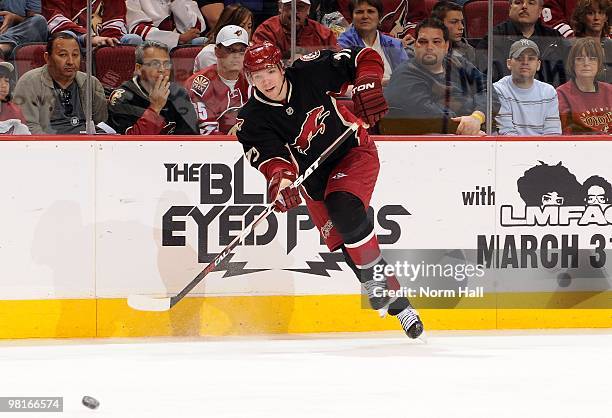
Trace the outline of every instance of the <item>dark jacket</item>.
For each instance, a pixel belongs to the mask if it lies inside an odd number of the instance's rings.
[[[137,135],[155,135],[159,134],[194,135],[199,133],[196,114],[187,92],[183,87],[174,83],[170,83],[170,92],[165,106],[159,114],[150,108],[150,102],[147,94],[138,83],[136,76],[132,79],[125,82],[109,96],[109,113],[108,124],[120,134]]]
[[[486,114],[486,79],[476,67],[465,59],[447,57],[444,62],[445,72],[442,76],[435,75],[417,63],[415,59],[407,61],[398,67],[393,73],[388,85],[384,90],[384,94],[389,106],[388,119],[402,119],[402,133],[409,134],[438,133],[455,133],[457,123],[451,123],[450,118],[469,115],[478,110]],[[496,115],[500,106],[497,94],[493,90],[493,111]]]
[[[569,51],[569,43],[554,29],[544,26],[539,20],[535,26],[534,33],[529,39],[535,42],[540,50],[541,68],[536,74],[537,79],[557,87],[569,80],[566,74],[564,63]],[[493,83],[510,74],[506,64],[511,46],[514,42],[524,38],[520,28],[513,22],[508,20],[496,26],[493,30]],[[487,70],[487,50],[488,36],[485,36],[476,46],[476,65],[484,74]]]

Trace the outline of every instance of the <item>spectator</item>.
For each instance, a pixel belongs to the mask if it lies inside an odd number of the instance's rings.
[[[555,29],[565,38],[570,38],[574,36],[574,32],[570,24],[570,19],[578,0],[544,0],[541,16],[543,22],[545,26]]]
[[[14,66],[7,62],[0,62],[0,133],[5,134],[30,134],[29,130],[26,125],[26,121],[18,105],[11,103],[13,82],[12,81]]]
[[[45,42],[47,39],[47,23],[44,17],[40,15],[41,9],[41,0],[5,0],[0,3],[0,16],[1,20],[0,31],[0,58],[8,57],[14,48],[18,45],[33,42]]]
[[[539,20],[542,9],[543,0],[510,0],[509,19],[496,26],[493,30],[494,39],[493,50],[492,76],[494,82],[510,74],[506,62],[511,45],[519,39],[529,39],[536,43],[541,53],[541,65],[536,77],[539,80],[557,86],[567,81],[564,66],[564,60],[569,49],[568,45],[557,31],[543,25]],[[487,35],[478,44],[476,48],[476,58],[478,68],[485,73],[488,68],[487,61]]]
[[[604,53],[605,58],[603,75],[600,78],[608,83],[612,83],[612,39],[610,39],[610,26],[609,15],[612,14],[612,8],[610,0],[579,0],[572,16],[571,22],[577,37],[592,37],[600,40]]]
[[[416,28],[415,58],[405,62],[395,70],[385,91],[385,97],[389,105],[389,118],[400,118],[405,122],[406,134],[429,133],[452,133],[470,135],[479,134],[481,125],[485,122],[486,98],[486,81],[481,73],[468,61],[447,56],[449,48],[449,38],[448,29],[437,19],[431,18],[423,21]],[[499,105],[494,94],[494,113],[498,109]]]
[[[570,51],[566,68],[573,79],[557,89],[561,122],[564,134],[571,134],[612,133],[612,85],[596,80],[597,75],[603,71],[604,52],[600,44],[595,38],[585,37],[577,40]]]
[[[213,28],[209,34],[209,39],[204,47],[198,54],[194,62],[194,72],[198,71],[216,63],[217,59],[215,53],[216,39],[219,32],[222,28],[228,25],[234,25],[242,27],[247,31],[249,40],[251,39],[253,24],[253,15],[249,9],[239,4],[233,4],[224,8],[222,13],[218,20],[217,25]]]
[[[126,20],[126,7],[125,0],[94,0],[92,4],[93,18],[91,24],[93,46],[112,46],[119,43],[128,44],[137,44],[142,42],[141,38],[137,35],[127,33]],[[86,47],[87,19],[87,0],[66,1],[62,0],[45,0],[43,7],[43,13],[48,22],[48,27],[51,34],[63,31],[70,31],[77,35],[82,48]]]
[[[435,4],[432,11],[432,17],[436,18],[442,21],[449,31],[450,41],[450,51],[451,55],[464,58],[470,62],[475,64],[475,49],[464,39],[464,19],[462,6],[447,0],[443,0]]]
[[[215,53],[218,62],[196,73],[186,81],[185,85],[196,110],[199,122],[200,134],[227,134],[236,123],[237,113],[250,97],[251,89],[247,80],[243,73],[244,54],[249,44],[247,31],[239,26],[227,25],[218,32],[216,39]]]
[[[169,55],[168,47],[163,43],[156,41],[146,41],[136,48],[135,55],[136,66],[134,78],[123,83],[118,89],[114,90],[109,99],[109,124],[117,133],[129,135],[155,135],[160,134],[193,135],[198,133],[196,115],[187,93],[181,86],[170,82],[170,76],[172,65]]]
[[[296,6],[296,54],[300,56],[312,51],[325,48],[334,49],[338,46],[334,33],[328,28],[308,17],[310,6],[310,0],[299,0]],[[253,43],[261,43],[267,41],[275,45],[281,50],[284,59],[290,58],[291,52],[291,0],[279,0],[278,4],[279,14],[264,21],[253,34]]]
[[[32,134],[77,134],[85,131],[85,114],[84,109],[87,93],[85,85],[88,76],[80,70],[81,50],[76,38],[71,32],[59,32],[52,35],[47,44],[47,51],[44,55],[46,65],[26,72],[18,81],[15,90],[15,103],[21,107],[29,128]],[[97,123],[107,121],[107,106],[102,85],[95,77],[91,77],[92,89],[92,119]]]
[[[152,40],[162,42],[170,48],[184,44],[202,44],[208,39],[200,35],[206,30],[206,23],[196,3],[191,0],[158,1],[138,0],[126,0],[127,8],[126,18],[129,32],[138,35],[144,40]]]
[[[344,48],[356,46],[361,47],[371,47],[381,56],[384,66],[383,85],[387,84],[391,76],[392,71],[400,64],[408,58],[406,53],[400,40],[381,33],[378,29],[382,12],[382,0],[352,0],[349,4],[349,8],[353,22],[351,27],[338,38],[338,44]]]
[[[224,9],[224,2],[215,0],[197,0],[198,7],[199,7],[202,14],[205,19],[206,24],[208,28],[212,28],[216,26]]]
[[[414,43],[414,33],[416,24],[429,17],[431,11],[428,5],[429,2],[421,0],[383,0],[383,12],[381,16],[381,24],[379,30],[384,33],[402,40],[405,47]],[[348,4],[351,0],[337,0],[338,10],[342,12],[349,21],[352,15],[348,12]]]
[[[496,118],[498,132],[502,135],[542,135],[561,134],[561,126],[559,116],[559,107],[557,94],[554,88],[548,84],[535,80],[535,75],[541,64],[539,48],[535,42],[524,38],[512,44],[507,62],[511,75],[505,77],[493,84],[501,103],[501,108]]]

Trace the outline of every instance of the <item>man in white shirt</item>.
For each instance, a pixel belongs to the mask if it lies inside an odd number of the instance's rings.
[[[512,74],[504,77],[493,85],[499,97],[501,108],[495,119],[499,135],[546,135],[561,134],[561,127],[556,90],[550,85],[535,79],[535,75],[541,65],[539,48],[536,43],[528,39],[522,39],[512,44],[506,65]]]

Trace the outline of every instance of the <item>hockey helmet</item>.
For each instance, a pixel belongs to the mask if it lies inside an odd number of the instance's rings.
[[[247,48],[244,57],[244,71],[248,74],[264,69],[276,66],[282,66],[282,54],[279,48],[269,42],[265,41],[263,43],[255,44]]]

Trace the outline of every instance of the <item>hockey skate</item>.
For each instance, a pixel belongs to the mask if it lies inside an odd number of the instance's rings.
[[[362,283],[364,289],[366,290],[370,305],[371,305],[372,309],[377,310],[380,312],[381,310],[386,311],[386,308],[397,298],[390,298],[388,291],[388,285],[386,280],[378,280],[372,279]]]
[[[414,339],[418,338],[422,334],[424,329],[423,324],[418,314],[417,310],[409,306],[396,315],[401,324],[403,329],[409,338]]]

